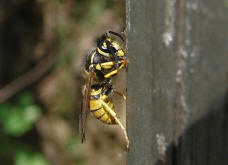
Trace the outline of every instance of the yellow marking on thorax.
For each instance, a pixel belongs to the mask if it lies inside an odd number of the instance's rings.
[[[96,67],[97,70],[101,70],[101,65],[99,64],[97,64]]]
[[[103,46],[105,48],[107,48],[107,45],[104,41]]]

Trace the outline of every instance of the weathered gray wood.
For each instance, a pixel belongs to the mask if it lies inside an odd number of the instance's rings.
[[[146,165],[161,164],[165,163],[174,165],[189,165],[193,164],[200,165],[228,164],[228,128],[227,101],[226,94],[228,86],[228,4],[226,0],[219,1],[209,0],[167,0],[163,1],[155,0],[142,0],[138,1],[134,0],[127,0],[127,22],[126,20],[128,39],[127,47],[130,62],[128,70],[127,83],[127,128],[131,143],[129,152],[127,156],[127,164],[132,165]],[[166,152],[162,151],[166,148]]]

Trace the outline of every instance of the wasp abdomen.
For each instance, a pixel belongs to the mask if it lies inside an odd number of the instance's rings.
[[[96,118],[104,123],[109,124],[117,124],[114,118],[109,114],[105,108],[101,103],[99,99],[97,100],[90,100],[90,113],[91,111]],[[112,102],[108,102],[107,104],[108,104],[110,108],[114,110],[114,106]]]

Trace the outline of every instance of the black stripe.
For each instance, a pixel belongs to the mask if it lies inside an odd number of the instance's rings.
[[[99,120],[107,113],[104,112],[101,116],[97,117],[95,117]]]
[[[94,112],[95,112],[101,109],[103,107],[101,106],[100,108],[92,110],[89,111]]]

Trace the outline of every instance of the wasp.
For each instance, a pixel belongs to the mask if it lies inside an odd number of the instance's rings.
[[[87,83],[84,88],[83,93],[83,97],[81,117],[81,124],[82,143],[85,139],[85,123],[87,116],[87,112],[89,111],[99,120],[106,124],[118,124],[123,131],[126,139],[128,149],[129,144],[128,136],[127,135],[126,130],[118,118],[116,114],[114,104],[113,105],[111,94],[114,93],[121,95],[125,99],[126,99],[124,95],[120,92],[116,91],[112,88],[111,77],[112,77],[118,74],[118,72],[126,66],[128,62],[126,54],[120,44],[116,40],[112,39],[111,34],[117,36],[123,41],[124,41],[123,37],[119,34],[115,32],[109,31],[97,40],[97,47],[93,50],[87,55],[86,60],[85,70],[87,77]]]

